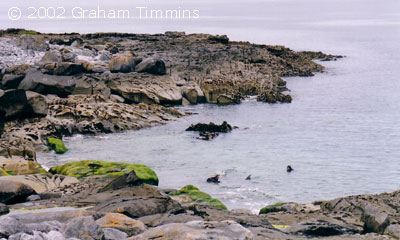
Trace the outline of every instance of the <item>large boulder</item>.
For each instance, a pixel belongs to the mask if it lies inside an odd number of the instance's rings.
[[[21,202],[25,201],[26,198],[33,194],[36,194],[34,190],[28,186],[24,184],[6,180],[0,180],[0,202],[3,203],[9,204]]]
[[[165,75],[166,73],[166,67],[164,61],[156,57],[151,57],[149,58],[143,59],[136,67],[136,71],[140,73],[144,72],[152,74],[161,75]]]
[[[0,238],[4,238],[8,239],[11,236],[15,234],[20,232],[24,232],[27,230],[24,224],[21,222],[11,217],[6,216],[2,216],[1,218],[0,216]]]
[[[19,89],[28,90],[43,94],[54,94],[60,97],[66,97],[72,93],[74,89],[75,85],[75,81],[72,77],[68,76],[59,76],[44,74],[40,72],[35,70],[30,70],[27,74],[23,80],[18,87]]]
[[[158,185],[158,178],[155,172],[151,169],[144,165],[140,164],[133,164],[114,162],[84,160],[85,161],[72,162],[52,168],[48,171],[53,174],[58,174],[80,178],[89,176],[102,175],[108,175],[114,177],[120,176],[128,173],[133,170],[139,179],[144,183],[154,185]]]
[[[126,233],[129,236],[131,236],[139,234],[145,231],[146,227],[141,221],[135,220],[123,214],[117,213],[107,213],[105,216],[95,221],[102,228],[113,228],[121,231]]]
[[[4,92],[4,93],[0,98],[0,108],[5,114],[5,120],[12,120],[20,118],[38,117],[42,117],[47,115],[48,109],[48,105],[45,97],[37,93],[22,90],[18,90],[12,89],[13,90],[8,90]]]
[[[361,207],[363,212],[361,218],[361,219],[364,223],[364,231],[367,232],[373,232],[381,234],[383,234],[386,228],[390,224],[390,220],[389,215],[375,207],[368,204],[366,204]]]
[[[111,72],[115,73],[119,72],[124,73],[134,72],[135,70],[135,59],[133,55],[131,53],[127,52],[126,53],[119,55],[113,58],[109,63],[109,67]]]
[[[42,62],[52,63],[57,62],[61,62],[63,58],[61,52],[57,50],[50,50],[46,52],[41,61]]]
[[[249,240],[254,239],[253,233],[247,229],[243,227],[239,224],[233,221],[225,220],[227,221],[194,221],[186,223],[175,223],[163,225],[155,228],[150,229],[143,233],[139,235],[129,238],[129,240],[155,239],[161,237],[165,240],[179,240],[194,239],[198,240],[217,239],[226,239],[245,240]]]
[[[77,238],[83,240],[103,240],[104,238],[104,233],[100,226],[95,222],[92,216],[81,216],[83,217],[78,217],[73,219],[69,221],[62,227],[61,231],[66,238]]]

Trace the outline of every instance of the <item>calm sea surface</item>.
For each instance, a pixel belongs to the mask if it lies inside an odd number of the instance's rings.
[[[32,6],[62,6],[69,8],[75,6],[74,1],[39,1],[22,1],[0,2],[0,28],[21,27],[47,32],[86,32],[107,31],[157,33],[172,30],[226,34],[233,40],[242,40],[260,43],[285,45],[296,50],[320,50],[328,53],[346,55],[345,59],[334,62],[325,62],[326,71],[311,78],[291,78],[287,79],[294,101],[290,104],[271,105],[248,100],[241,104],[223,107],[205,104],[183,108],[199,113],[164,126],[118,134],[93,137],[76,136],[65,140],[70,151],[61,157],[51,153],[38,153],[38,161],[49,167],[75,160],[94,159],[147,164],[159,174],[161,187],[178,188],[188,184],[192,184],[220,199],[230,208],[249,208],[255,212],[265,205],[279,201],[290,201],[305,202],[321,199],[328,199],[351,194],[376,193],[400,189],[400,0],[321,0],[237,1],[168,1],[167,5],[160,0],[140,1],[114,1],[112,5],[106,1],[85,1],[86,8],[132,8],[145,4],[152,8],[171,9],[176,8],[199,9],[201,19],[181,20],[146,20],[142,19],[118,20],[86,20],[76,19],[54,20],[29,20],[23,17],[20,21],[9,21],[6,14],[10,7],[17,6],[22,9]],[[219,123],[224,120],[241,128],[209,142],[196,140],[194,134],[183,130],[192,123],[213,121]],[[223,173],[220,185],[207,184],[204,179],[216,173]],[[288,175],[284,169],[289,163],[296,170]],[[244,180],[250,173],[253,177],[251,181]]]

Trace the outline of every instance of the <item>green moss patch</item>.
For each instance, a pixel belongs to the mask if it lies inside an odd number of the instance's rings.
[[[67,149],[61,139],[53,138],[49,137],[48,139],[47,137],[47,145],[48,145],[50,149],[54,150],[57,154],[62,154],[68,151],[68,149]]]
[[[215,208],[219,209],[226,210],[227,208],[220,200],[213,198],[208,194],[199,190],[196,186],[190,185],[188,185],[177,191],[170,193],[171,196],[178,196],[185,195],[189,197],[192,201],[199,202],[203,202],[208,204]]]
[[[259,214],[265,214],[274,212],[278,212],[281,211],[281,208],[278,208],[281,206],[287,203],[285,202],[278,202],[272,205],[269,205],[265,207],[260,210]]]
[[[117,162],[110,162],[94,160],[84,160],[82,161],[72,162],[52,168],[48,171],[53,174],[58,174],[80,178],[97,175],[107,175],[113,177],[117,177],[130,172],[130,171],[134,170],[139,179],[140,179],[145,183],[153,185],[158,185],[159,181],[158,177],[154,171],[146,166],[141,164],[132,164]]]

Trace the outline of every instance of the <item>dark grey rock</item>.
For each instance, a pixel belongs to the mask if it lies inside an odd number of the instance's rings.
[[[8,209],[7,205],[0,203],[0,215],[8,214],[9,212],[9,207]]]
[[[373,232],[381,234],[383,234],[386,228],[390,223],[390,219],[388,215],[380,210],[370,205],[366,204],[361,207],[363,212],[361,218],[361,219],[364,223],[364,232]]]
[[[105,240],[118,240],[125,239],[129,236],[126,233],[116,229],[110,228],[105,228],[103,229]]]
[[[17,75],[7,74],[3,76],[1,84],[3,89],[7,90],[8,89],[16,89],[20,83],[24,78],[24,75]]]
[[[288,230],[289,233],[303,235],[310,237],[319,237],[334,236],[346,234],[353,234],[357,232],[355,229],[345,226],[338,225],[324,220],[316,219],[308,219],[310,220],[303,221],[298,223],[292,224]]]
[[[6,180],[1,180],[0,183],[0,202],[8,204],[17,203],[25,201],[27,197],[28,197],[33,194],[35,194],[35,191],[27,185]]]
[[[104,233],[100,226],[96,223],[92,216],[84,216],[82,217],[78,217],[73,219],[69,221],[64,225],[63,226],[61,231],[66,238],[77,238],[83,240],[104,240]]]
[[[25,91],[28,105],[26,110],[33,116],[46,116],[48,112],[48,105],[46,99],[43,95],[33,92],[29,91]]]
[[[141,73],[144,72],[152,74],[161,75],[165,75],[166,73],[166,67],[164,61],[155,57],[150,57],[152,58],[147,58],[145,59],[136,66],[136,71]]]
[[[68,76],[57,76],[45,74],[35,70],[30,70],[27,74],[23,80],[18,87],[20,89],[27,90],[43,94],[45,95],[50,94],[58,95],[60,97],[65,97],[69,95],[73,92],[75,85],[75,81],[72,77]]]
[[[0,109],[0,139],[4,131],[5,123],[5,118],[6,114],[5,111],[4,111]],[[1,95],[0,97],[1,99]]]

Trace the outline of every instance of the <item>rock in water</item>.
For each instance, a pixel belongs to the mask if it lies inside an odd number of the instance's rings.
[[[3,203],[9,204],[23,202],[29,196],[36,193],[33,189],[22,183],[18,183],[6,180],[0,180],[0,202]]]
[[[389,226],[390,222],[390,218],[389,218],[388,214],[387,214],[372,206],[367,204],[361,207],[363,211],[363,213],[361,217],[361,219],[364,223],[364,231],[367,232],[373,232],[381,234],[383,234],[387,226]]]
[[[155,57],[150,57],[152,58],[147,58],[145,59],[136,66],[136,71],[140,73],[144,72],[152,74],[161,75],[165,75],[166,73],[166,69],[164,61]]]
[[[115,73],[122,72],[120,73],[125,73],[134,72],[135,70],[135,59],[133,55],[129,52],[127,52],[125,53],[113,58],[109,63],[109,67],[111,72]]]
[[[69,221],[62,227],[61,231],[66,238],[77,238],[83,240],[103,240],[104,238],[104,233],[100,226],[95,222],[92,216],[81,216],[83,217],[78,217],[73,219]]]
[[[211,122],[209,124],[199,123],[195,125],[191,125],[190,127],[186,129],[186,131],[190,131],[209,132],[217,132],[226,133],[232,131],[232,126],[230,125],[225,121],[220,125],[216,125],[215,123]]]
[[[47,140],[47,145],[48,145],[50,149],[54,150],[57,154],[62,154],[68,151],[68,147],[67,149],[62,141],[62,140],[55,138],[48,137]]]

